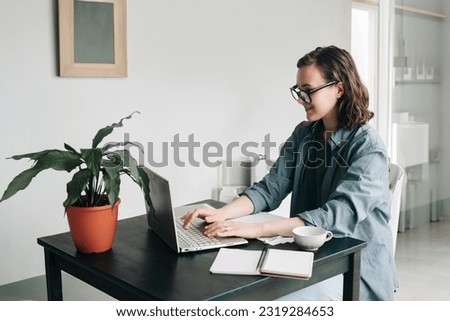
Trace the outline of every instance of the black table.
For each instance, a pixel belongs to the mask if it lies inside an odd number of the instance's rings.
[[[339,274],[344,274],[344,300],[359,300],[360,264],[361,249],[367,246],[365,242],[350,238],[334,238],[322,246],[315,254],[312,277],[308,281],[257,276],[246,276],[211,274],[209,269],[217,254],[218,249],[180,254],[175,253],[148,227],[145,214],[119,221],[115,242],[111,250],[100,254],[84,254],[77,251],[73,245],[70,233],[65,233],[39,238],[37,243],[44,247],[48,300],[63,300],[61,271],[64,271],[119,300],[150,300],[179,301],[188,300],[192,301],[205,300],[271,300]],[[260,241],[250,240],[249,244],[237,246],[244,249],[261,249],[265,246]],[[296,249],[296,244],[283,244],[275,247],[287,249]]]

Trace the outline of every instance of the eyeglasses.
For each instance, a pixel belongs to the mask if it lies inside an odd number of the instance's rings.
[[[296,101],[300,99],[304,101],[305,103],[309,104],[313,101],[312,100],[310,96],[313,93],[329,86],[333,85],[337,83],[338,82],[334,80],[312,89],[307,90],[303,90],[297,85],[294,86],[290,88],[291,94]]]

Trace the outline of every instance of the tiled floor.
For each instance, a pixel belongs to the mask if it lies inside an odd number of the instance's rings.
[[[446,217],[444,221],[422,225],[398,235],[396,255],[396,260],[400,284],[400,288],[396,296],[396,300],[405,301],[435,301],[450,300],[450,217]],[[41,276],[11,284],[0,286],[0,301],[9,300],[46,300],[45,277]],[[112,300],[114,299],[76,279],[67,274],[63,274],[63,291],[65,300]]]
[[[396,300],[413,300],[426,301],[430,300],[435,301],[450,300],[450,217],[446,216],[443,221],[422,225],[416,228],[398,234],[397,247],[395,258],[396,262],[400,285],[400,289],[396,295]]]

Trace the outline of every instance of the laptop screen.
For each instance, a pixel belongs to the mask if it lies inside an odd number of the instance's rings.
[[[176,231],[170,193],[169,182],[165,179],[147,168],[144,169],[149,176],[150,182],[150,196],[153,204],[153,208],[150,208],[146,203],[147,217],[148,224],[152,230],[174,250],[174,251],[179,252],[179,248],[177,244]]]

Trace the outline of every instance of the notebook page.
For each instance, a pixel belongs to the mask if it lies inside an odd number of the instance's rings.
[[[264,262],[261,268],[261,273],[265,273],[289,276],[301,277],[305,277],[307,278],[311,277],[314,254],[313,252],[299,251],[286,250],[274,249],[268,249],[266,257]]]
[[[257,267],[262,251],[221,248],[218,253],[210,269],[210,272],[218,274],[226,274],[249,275],[259,275],[259,272],[257,271]]]

